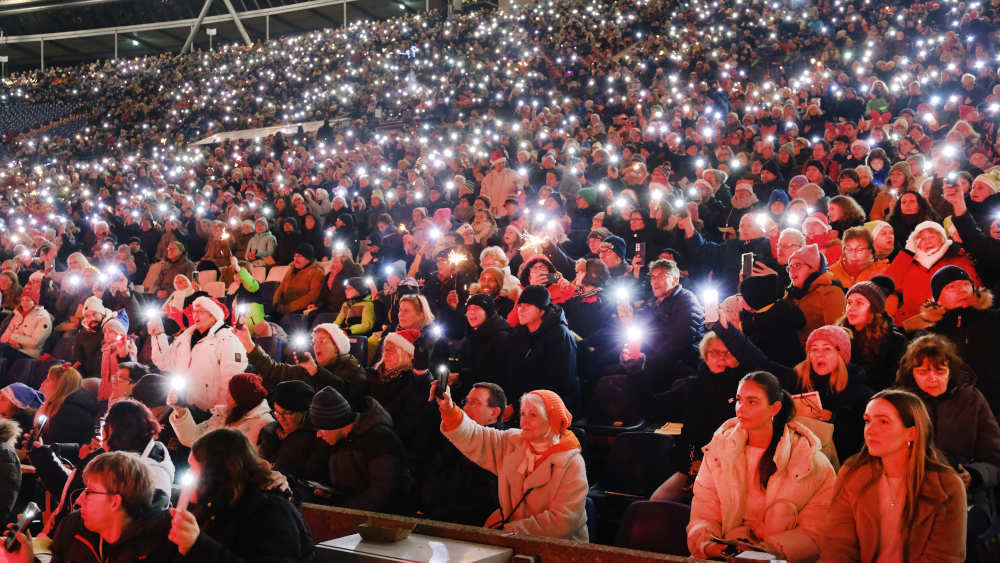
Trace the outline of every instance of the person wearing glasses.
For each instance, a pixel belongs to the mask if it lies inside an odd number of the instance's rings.
[[[791,283],[786,292],[786,298],[790,299],[802,310],[807,322],[798,332],[800,342],[804,345],[812,331],[822,326],[834,324],[843,315],[846,308],[846,299],[844,289],[834,284],[835,278],[828,270],[827,265],[818,246],[812,243],[800,249],[790,256],[787,268]]]
[[[148,466],[136,453],[116,451],[103,453],[93,458],[82,471],[84,486],[76,496],[76,504],[80,508],[63,519],[54,533],[50,547],[52,563],[72,562],[77,563],[133,562],[140,561],[155,563],[174,561],[179,553],[167,537],[171,527],[171,516],[169,511],[154,504],[154,485]],[[7,563],[32,563],[37,561],[30,536],[26,533],[17,534],[18,546],[15,552],[0,551]]]
[[[271,413],[275,420],[262,429],[258,438],[258,449],[262,458],[271,463],[274,469],[288,475],[314,480],[326,473],[327,455],[323,448],[323,443],[316,435],[316,430],[308,415],[309,407],[315,392],[314,388],[304,381],[291,380],[279,383],[271,393],[270,400],[272,407]]]
[[[156,439],[162,427],[146,406],[134,400],[127,399],[114,403],[98,425],[97,435],[87,444],[64,443],[40,444],[29,451],[29,458],[45,488],[59,503],[45,528],[50,529],[72,510],[75,495],[85,486],[83,472],[79,470],[102,453],[112,451],[125,451],[135,453],[148,468],[148,478],[152,484],[154,491],[151,501],[154,507],[164,508],[168,506],[175,469],[166,446]],[[67,461],[72,464],[68,472],[65,466]]]

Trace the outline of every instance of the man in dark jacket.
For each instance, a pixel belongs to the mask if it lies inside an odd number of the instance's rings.
[[[466,260],[466,255],[458,250],[445,249],[439,252],[436,257],[437,269],[434,274],[426,279],[422,292],[449,339],[457,339],[461,337],[464,326],[463,318],[464,310],[462,306],[468,295],[467,287],[471,280],[459,270],[458,265]],[[453,291],[455,295],[449,301],[449,296]]]
[[[695,294],[679,285],[680,273],[676,263],[670,260],[658,260],[650,264],[650,285],[654,296],[635,311],[630,304],[622,304],[619,308],[619,318],[622,324],[620,332],[625,336],[626,342],[621,354],[621,363],[630,380],[630,388],[641,397],[649,397],[654,393],[666,391],[681,366],[695,367],[699,360],[698,345],[704,332],[702,307]]]
[[[143,561],[151,563],[173,561],[178,557],[177,547],[167,538],[172,524],[169,510],[152,508],[153,486],[147,467],[136,454],[123,452],[107,452],[94,458],[83,471],[85,487],[76,502],[81,508],[65,518],[56,529],[51,546],[52,563],[128,563]],[[35,560],[29,537],[19,533],[20,545],[14,559],[25,563]]]
[[[440,454],[434,459],[434,470],[422,488],[423,497],[422,503],[431,519],[481,526],[499,505],[496,475],[473,463],[452,444],[440,449]],[[507,405],[506,397],[500,386],[487,382],[474,383],[464,401],[463,410],[467,416],[482,426],[502,431],[507,428],[501,418]]]
[[[363,406],[368,383],[365,370],[350,353],[350,341],[342,329],[331,323],[323,323],[313,328],[313,354],[304,351],[296,351],[296,355],[300,361],[296,364],[278,363],[253,342],[250,332],[246,328],[232,330],[247,351],[247,360],[261,377],[267,387],[272,388],[283,381],[296,380],[304,381],[314,387],[323,386],[332,386],[351,401],[352,405]]]
[[[983,288],[974,288],[971,276],[962,268],[950,265],[938,270],[931,279],[931,292],[939,308],[935,308],[939,314],[943,310],[943,315],[928,331],[947,337],[954,342],[961,357],[976,375],[975,383],[989,402],[994,413],[1000,412],[1000,379],[996,375],[995,364],[996,328],[1000,323],[1000,310],[992,308],[994,296]]]
[[[581,405],[581,393],[576,361],[577,357],[577,343],[567,325],[561,308],[551,302],[549,291],[543,286],[533,285],[526,288],[522,293],[516,307],[519,325],[512,331],[508,356],[509,361],[506,394],[515,403],[522,394],[535,389],[548,389],[558,394],[572,413],[579,414]]]
[[[774,269],[780,268],[772,256],[770,243],[763,230],[757,223],[758,213],[747,213],[740,220],[738,238],[732,238],[719,243],[707,241],[696,230],[689,217],[683,217],[678,220],[678,227],[685,232],[685,253],[688,263],[698,266],[700,276],[706,278],[711,274],[712,279],[721,295],[726,296],[736,293],[740,281],[741,257],[742,253],[753,253],[755,261],[762,262]]]
[[[328,483],[331,487],[326,491],[314,491],[335,505],[364,510],[386,512],[398,512],[407,508],[412,482],[412,478],[406,463],[403,445],[393,430],[391,417],[374,398],[367,398],[367,409],[357,413],[342,395],[331,387],[326,387],[313,396],[308,415],[317,429],[317,436],[332,447],[328,463]]]
[[[258,450],[262,458],[271,463],[273,469],[293,478],[300,478],[317,481],[325,480],[329,455],[328,447],[316,436],[316,430],[308,418],[308,411],[315,391],[309,384],[300,380],[282,381],[275,387],[270,396],[275,422],[270,423],[261,430],[258,440]]]

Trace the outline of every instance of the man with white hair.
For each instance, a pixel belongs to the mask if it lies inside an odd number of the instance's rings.
[[[170,344],[159,319],[151,321],[146,325],[151,337],[153,363],[163,372],[182,377],[184,388],[177,393],[186,397],[186,402],[206,411],[215,405],[227,403],[228,381],[235,375],[245,372],[248,363],[245,349],[229,327],[225,324],[226,312],[222,305],[213,298],[202,296],[194,300],[192,324]]]

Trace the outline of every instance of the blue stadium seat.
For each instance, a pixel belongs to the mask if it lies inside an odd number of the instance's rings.
[[[367,366],[368,352],[368,341],[367,337],[361,336],[350,336],[351,346],[351,353],[359,362],[363,366]]]

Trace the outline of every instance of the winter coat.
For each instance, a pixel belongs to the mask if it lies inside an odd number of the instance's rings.
[[[355,406],[362,405],[368,387],[366,371],[351,354],[342,354],[327,366],[317,365],[317,373],[311,376],[303,366],[295,364],[280,363],[271,358],[258,345],[248,355],[249,362],[254,368],[256,373],[261,376],[266,387],[270,389],[283,381],[300,380],[309,384],[315,389],[320,389],[331,385]]]
[[[179,417],[176,411],[170,416],[170,422],[179,442],[187,447],[191,447],[198,439],[208,433],[221,428],[227,428],[237,430],[244,434],[252,444],[256,446],[262,428],[273,422],[274,418],[271,414],[271,408],[265,398],[257,406],[250,410],[235,422],[227,423],[226,419],[228,414],[226,405],[215,405],[210,411],[211,415],[208,419],[196,424],[189,410],[184,408]]]
[[[710,272],[713,283],[717,284],[721,296],[737,293],[740,278],[741,258],[742,253],[753,252],[756,261],[761,261],[776,270],[781,268],[772,256],[769,239],[764,237],[744,242],[736,238],[728,239],[720,243],[707,241],[697,232],[691,237],[685,239],[684,252],[689,264],[699,271],[699,277],[707,278]]]
[[[258,438],[258,450],[262,458],[270,462],[273,469],[288,476],[321,482],[327,479],[327,464],[329,457],[329,446],[316,436],[316,430],[307,419],[302,426],[290,434],[282,438],[278,434],[280,427],[276,421],[262,428]]]
[[[656,406],[655,412],[646,413],[649,420],[679,422],[683,424],[680,436],[675,440],[671,453],[672,467],[687,473],[693,461],[703,459],[703,449],[711,440],[715,432],[721,425],[732,417],[733,411],[732,399],[736,393],[740,380],[752,370],[741,365],[734,368],[728,368],[721,373],[711,373],[702,362],[697,369],[697,374],[679,379],[667,392],[659,394],[652,403]]]
[[[557,393],[572,413],[579,414],[582,405],[580,383],[577,371],[577,343],[566,324],[561,308],[553,304],[545,311],[539,328],[534,332],[530,332],[527,327],[519,325],[512,330],[507,353],[508,365],[506,394],[509,402],[516,404],[522,394],[537,389],[548,389]]]
[[[178,558],[178,562],[248,563],[252,562],[285,563],[312,562],[314,547],[312,536],[298,509],[285,497],[277,493],[250,489],[244,491],[236,502],[207,518],[199,518],[200,533],[196,541],[187,554]]]
[[[931,397],[915,386],[906,388],[921,397],[927,409],[933,426],[935,443],[948,459],[951,466],[956,468],[960,463],[972,476],[972,483],[966,494],[971,494],[970,503],[980,506],[987,514],[991,513],[989,496],[993,494],[993,488],[1000,484],[1000,429],[995,416],[982,393],[971,384],[964,383],[953,387],[949,384],[949,390],[937,397]]]
[[[0,443],[0,518],[6,520],[15,515],[10,513],[14,508],[21,486],[21,465],[16,451],[8,445]]]
[[[273,255],[277,244],[275,236],[268,230],[263,233],[254,233],[248,242],[245,257],[247,260],[251,260],[255,262],[259,260],[263,265],[263,259]],[[253,253],[253,257],[251,259],[251,253]]]
[[[217,321],[192,348],[191,343],[196,327],[187,328],[171,344],[163,333],[151,338],[152,360],[161,371],[181,374],[187,378],[186,395],[187,402],[207,411],[216,405],[225,403],[228,390],[228,383],[232,376],[245,372],[248,364],[245,349],[229,327],[223,325],[223,321]]]
[[[507,346],[512,330],[505,320],[498,315],[493,315],[485,320],[478,329],[469,329],[467,336],[459,343],[458,364],[459,379],[466,394],[470,390],[472,384],[479,382],[491,382],[506,388],[506,375]]]
[[[353,262],[345,262],[341,270],[332,276],[327,275],[322,284],[320,296],[316,304],[318,309],[325,312],[339,312],[343,304],[346,300],[345,290],[344,289],[346,280],[352,277],[359,277],[363,275],[363,269]]]
[[[172,292],[174,291],[173,280],[178,275],[182,275],[190,279],[194,278],[195,267],[194,263],[184,255],[174,262],[171,262],[165,258],[160,262],[161,266],[159,273],[151,288],[146,288],[149,293],[155,293],[161,290]]]
[[[81,364],[79,371],[84,378],[95,378],[100,377],[101,373],[103,334],[102,326],[100,324],[92,331],[82,326],[77,332],[74,341],[72,361]]]
[[[19,307],[15,308],[14,313],[6,329],[0,337],[0,343],[6,344],[17,343],[19,352],[36,359],[41,355],[43,347],[53,328],[52,316],[41,306],[36,306],[26,313]]]
[[[375,321],[375,309],[371,295],[367,295],[363,298],[358,298],[345,301],[333,323],[345,329],[352,335],[357,335],[366,334],[372,331]]]
[[[834,284],[835,278],[831,272],[815,273],[806,279],[804,286],[800,288],[791,285],[785,296],[801,309],[806,319],[806,323],[798,332],[799,340],[803,347],[812,331],[822,326],[834,324],[843,315],[846,308],[846,297],[844,288]]]
[[[895,380],[899,362],[906,348],[908,341],[904,334],[893,325],[891,318],[886,315],[886,319],[890,326],[882,341],[876,347],[875,353],[871,355],[866,354],[865,349],[867,345],[864,333],[859,333],[845,321],[843,327],[853,334],[851,349],[851,358],[850,363],[858,367],[865,375],[867,383],[875,392],[892,386]]]
[[[469,459],[497,476],[500,508],[487,519],[486,526],[495,526],[506,519],[502,529],[511,532],[588,542],[587,517],[585,507],[589,487],[583,458],[579,446],[572,434],[566,435],[564,447],[540,460],[531,472],[521,469],[529,445],[525,442],[520,429],[498,430],[478,425],[456,407],[450,411],[442,414],[441,430],[445,437]]]
[[[829,267],[829,271],[841,284],[845,288],[850,288],[856,283],[870,280],[876,276],[884,274],[890,265],[888,259],[874,260],[874,262],[855,276],[850,275],[843,264],[843,260],[839,260],[835,262]]]
[[[780,299],[764,310],[756,311],[740,310],[741,331],[770,359],[784,365],[795,365],[805,359],[804,347],[798,339],[798,332],[805,326],[806,318],[801,309],[788,299]]]
[[[405,460],[403,443],[393,430],[393,421],[387,411],[375,399],[368,397],[367,407],[360,415],[347,437],[332,447],[329,457],[327,481],[334,490],[333,504],[354,509],[384,512],[397,511],[406,506],[413,481]]]
[[[851,471],[846,467],[840,471],[837,480],[837,492],[825,517],[826,523],[821,544],[822,563],[873,562],[877,560],[880,537],[880,506],[878,484],[881,474],[875,462]],[[965,487],[954,472],[928,470],[919,493],[915,526],[905,531],[908,535],[903,546],[906,561],[925,563],[951,562],[959,563],[965,560],[966,532],[966,500]]]
[[[954,265],[962,268],[971,276],[976,287],[981,286],[981,281],[974,267],[972,260],[961,250],[953,245],[941,258],[928,269],[914,260],[913,254],[906,250],[900,251],[885,272],[893,281],[897,290],[901,295],[902,301],[894,317],[895,324],[900,325],[907,319],[920,313],[920,308],[923,303],[932,297],[930,281],[934,274],[940,269],[948,265]]]
[[[696,296],[684,287],[677,285],[672,292],[661,300],[651,299],[636,313],[637,323],[644,328],[642,355],[640,360],[629,362],[624,366],[626,373],[634,375],[642,373],[645,381],[639,384],[641,392],[658,392],[669,388],[670,378],[680,363],[694,368],[699,362],[699,344],[704,332],[702,307]]]
[[[101,410],[95,394],[87,389],[81,388],[67,396],[58,410],[50,416],[48,421],[41,433],[42,443],[75,443],[80,444],[89,443],[94,434],[94,424]]]
[[[436,520],[459,523],[472,526],[481,526],[499,506],[497,476],[476,464],[466,457],[451,443],[444,445],[435,457],[432,470],[421,488],[421,510],[427,513],[430,518]],[[486,427],[502,431],[508,427],[500,420]]]
[[[299,312],[305,309],[308,305],[316,303],[319,299],[323,282],[325,275],[322,268],[314,261],[300,270],[291,265],[274,294],[273,303],[276,308],[280,307],[282,312]]]
[[[167,538],[171,525],[171,513],[164,509],[153,509],[138,519],[134,520],[123,531],[118,541],[113,544],[106,542],[96,533],[86,528],[79,510],[68,515],[56,528],[51,545],[52,558],[50,563],[133,563],[137,561],[152,563],[165,563],[174,561],[178,556],[177,546]]]
[[[819,557],[819,545],[827,511],[834,492],[835,472],[822,452],[819,439],[803,425],[793,421],[786,425],[773,457],[777,469],[770,477],[764,491],[766,500],[763,522],[775,526],[768,520],[771,509],[781,505],[795,509],[796,519],[782,524],[782,530],[761,537],[764,545],[786,555],[784,559],[791,562],[816,561]],[[689,548],[693,557],[705,557],[704,549],[712,536],[730,539],[749,537],[744,517],[748,487],[760,484],[750,483],[745,454],[748,436],[735,417],[720,427],[704,450],[704,460],[695,482],[690,521],[687,527]]]
[[[996,362],[996,331],[1000,323],[1000,310],[992,308],[993,298],[989,292],[982,292],[979,300],[974,307],[954,309],[945,313],[941,319],[927,330],[929,332],[945,336],[954,343],[961,358],[974,371],[977,386],[989,402],[994,413],[1000,412],[1000,375],[997,371]]]
[[[390,417],[395,433],[403,443],[407,462],[417,482],[422,482],[424,471],[435,450],[444,446],[436,429],[438,417],[433,403],[428,401],[432,376],[428,373],[418,374],[410,369],[405,370],[393,379],[384,380],[379,377],[378,370],[373,369],[369,376],[369,384],[368,393]]]
[[[813,389],[819,393],[823,409],[832,412],[832,418],[828,421],[834,425],[833,440],[837,450],[839,459],[843,460],[859,451],[862,445],[864,428],[863,415],[868,402],[874,393],[868,385],[863,373],[854,364],[847,364],[848,383],[842,391],[834,393],[829,383],[829,376],[820,376],[811,371],[810,375]],[[788,391],[793,394],[805,393],[810,391],[796,379],[791,385],[783,384]]]
[[[988,233],[984,233],[970,212],[959,216],[952,216],[953,223],[961,238],[963,246],[972,257],[977,271],[985,284],[995,291],[1000,291],[1000,241],[991,237]]]

